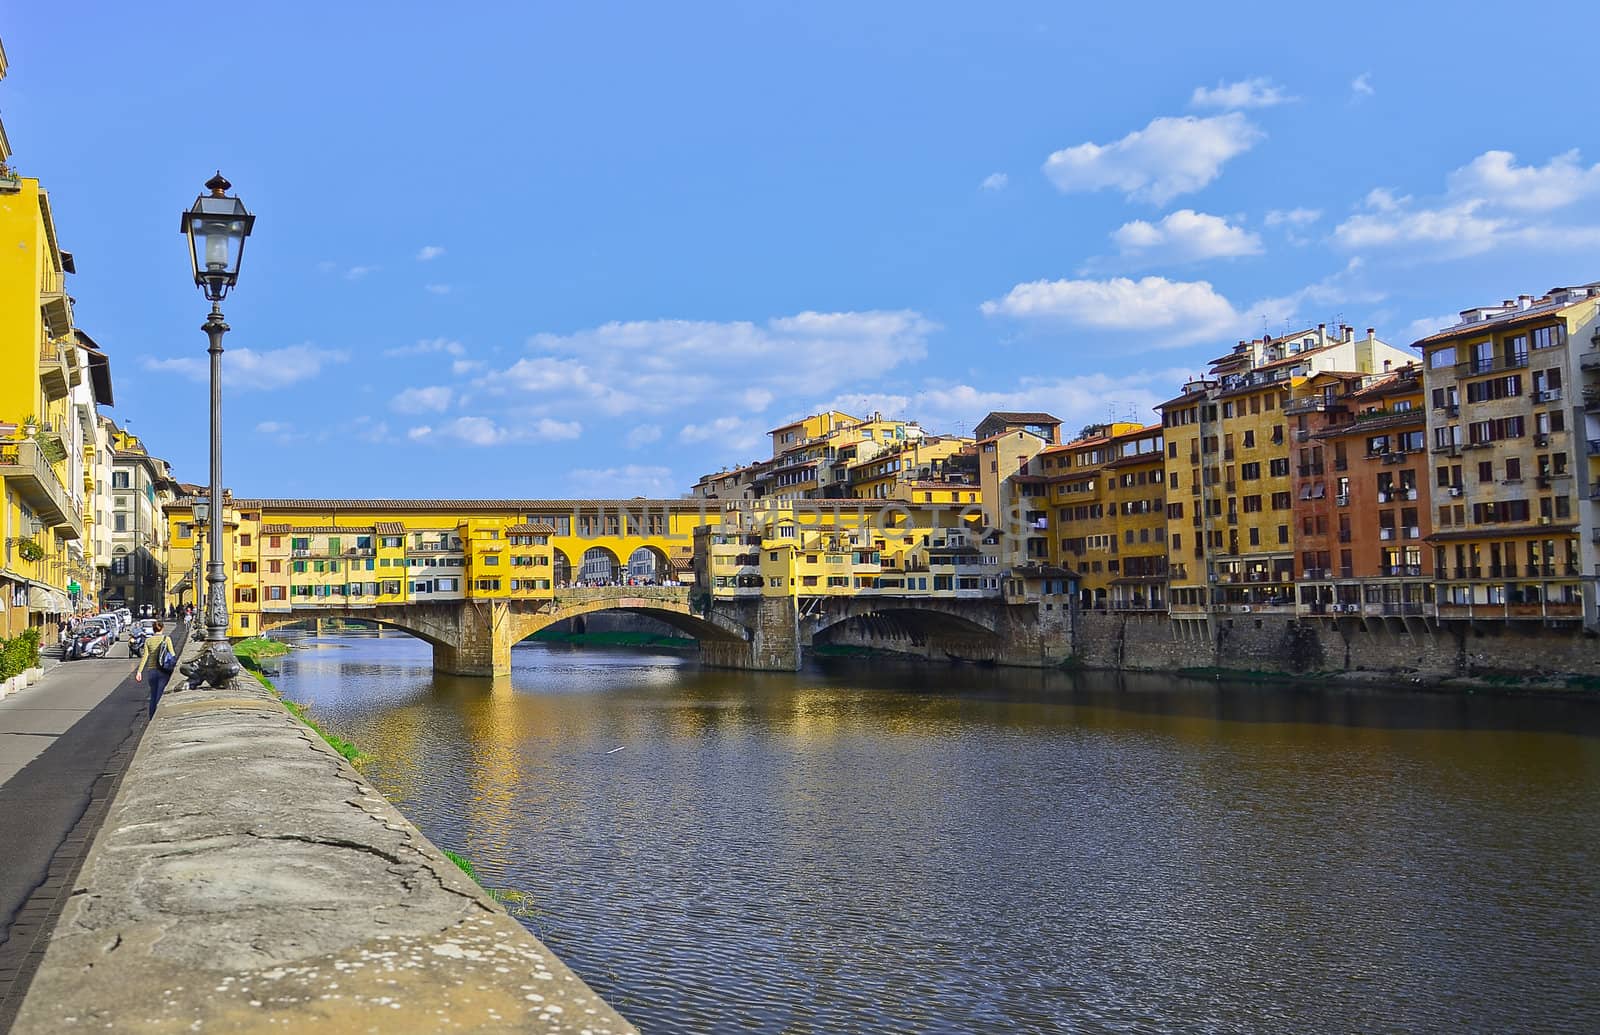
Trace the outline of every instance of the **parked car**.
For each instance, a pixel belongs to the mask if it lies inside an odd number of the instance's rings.
[[[107,612],[94,616],[94,621],[106,627],[113,642],[120,639],[123,626],[121,618],[114,612]]]

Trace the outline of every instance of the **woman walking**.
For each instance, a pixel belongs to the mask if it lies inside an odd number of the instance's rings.
[[[136,680],[142,679],[145,668],[149,666],[148,680],[150,689],[149,713],[152,718],[158,703],[171,676],[171,670],[163,666],[162,660],[170,655],[175,663],[175,651],[169,636],[163,632],[164,624],[160,621],[155,621],[152,632],[147,638],[134,675]]]

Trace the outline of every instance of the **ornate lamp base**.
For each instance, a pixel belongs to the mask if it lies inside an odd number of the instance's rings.
[[[180,666],[180,672],[188,678],[191,688],[209,684],[213,688],[224,689],[241,671],[227,644],[206,644],[196,659]]]

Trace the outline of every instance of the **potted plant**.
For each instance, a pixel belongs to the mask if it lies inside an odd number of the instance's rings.
[[[19,556],[25,561],[34,562],[44,559],[45,550],[31,538],[20,538],[16,544]]]

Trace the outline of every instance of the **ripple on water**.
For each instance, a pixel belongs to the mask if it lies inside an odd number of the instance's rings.
[[[509,687],[432,677],[426,645],[391,637],[346,640],[287,659],[279,685],[376,756],[366,771],[436,843],[466,853],[519,917],[616,1006],[650,1032],[1317,1030],[1582,1030],[1600,1009],[1591,973],[1600,956],[1595,830],[1600,828],[1600,721],[1593,702],[1485,701],[1375,693],[1310,695],[1176,682],[953,669],[842,666],[792,675],[704,672],[677,655],[519,648]]]

